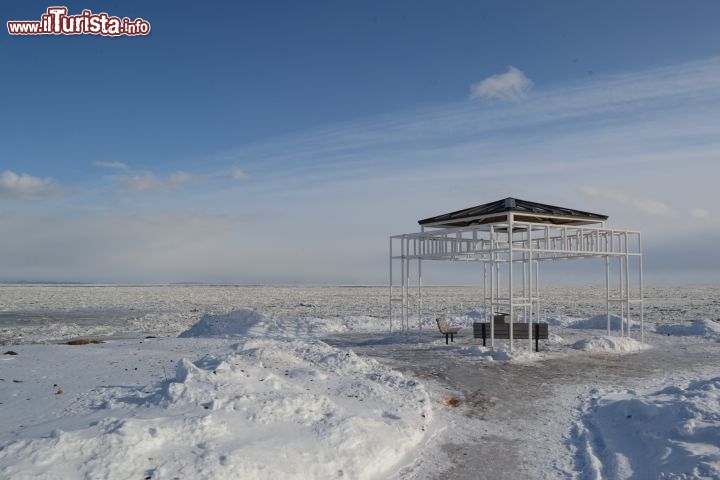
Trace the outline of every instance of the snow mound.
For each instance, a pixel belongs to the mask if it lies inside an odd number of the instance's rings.
[[[707,338],[720,339],[720,323],[711,320],[699,319],[689,323],[679,324],[658,324],[655,329],[656,333],[677,336],[699,336]]]
[[[458,354],[471,357],[483,361],[509,361],[514,360],[518,361],[533,360],[537,358],[536,352],[529,352],[526,344],[519,345],[516,342],[514,351],[510,352],[508,345],[500,345],[493,350],[492,348],[473,345],[465,347],[461,347],[456,350]]]
[[[299,330],[306,331],[308,335],[317,336],[338,333],[367,333],[388,332],[389,328],[389,323],[386,318],[382,318],[364,315],[351,315],[351,316],[323,318],[306,317],[298,319],[296,323],[300,323]]]
[[[590,318],[578,320],[566,323],[567,328],[580,329],[598,329],[600,330],[607,329],[607,318],[605,314],[601,314]],[[620,330],[621,317],[614,315],[610,315],[610,328],[614,330]],[[631,320],[630,324],[633,326],[637,323]],[[625,326],[627,326],[626,322]]]
[[[549,316],[544,320],[551,326],[567,326],[577,322],[581,320],[573,317],[564,316],[560,315],[561,316]]]
[[[277,319],[265,316],[252,309],[240,309],[227,314],[215,315],[206,314],[194,325],[179,335],[183,338],[198,337],[258,337],[311,338],[331,334],[337,334],[359,332],[387,332],[389,325],[387,320],[369,316],[354,316],[327,318],[299,317],[290,319]]]
[[[222,337],[239,336],[248,335],[253,328],[259,333],[266,331],[267,327],[264,316],[253,310],[249,309],[242,309],[223,315],[212,315],[206,314],[195,324],[187,330],[178,335],[182,338],[201,337]]]
[[[626,353],[640,351],[650,347],[630,337],[620,337],[594,336],[576,341],[572,346],[573,349],[591,352],[621,352]]]
[[[612,394],[589,399],[584,406],[584,420],[577,425],[579,448],[585,462],[584,468],[588,478],[672,478],[693,479],[720,478],[720,376],[707,380],[697,380],[684,387],[671,386],[659,391],[641,393],[629,392]]]
[[[176,377],[147,394],[143,389],[124,397],[115,397],[103,405],[108,414],[87,428],[74,431],[57,431],[49,438],[20,439],[0,445],[0,478],[167,478],[260,479],[291,478],[373,478],[389,476],[400,460],[423,439],[431,414],[429,397],[422,385],[372,360],[364,360],[353,353],[335,349],[320,341],[286,340],[251,338],[243,341],[222,356],[208,356],[194,363],[185,359],[179,363]],[[232,326],[233,331],[241,331],[243,326],[251,329],[258,318],[249,314]]]

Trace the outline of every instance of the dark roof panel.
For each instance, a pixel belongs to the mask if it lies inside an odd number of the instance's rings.
[[[491,223],[504,220],[508,212],[518,213],[517,220],[531,222],[572,225],[599,223],[607,220],[608,216],[577,210],[532,202],[509,197],[497,201],[420,220],[419,224],[425,226],[448,227],[460,227],[475,224]]]

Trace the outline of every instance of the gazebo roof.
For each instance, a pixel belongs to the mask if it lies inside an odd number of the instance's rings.
[[[606,221],[608,216],[577,210],[522,200],[509,197],[497,201],[420,220],[417,222],[422,226],[445,228],[463,227],[471,225],[492,223],[506,221],[508,214],[512,212],[516,221],[561,225],[583,225],[600,223]]]

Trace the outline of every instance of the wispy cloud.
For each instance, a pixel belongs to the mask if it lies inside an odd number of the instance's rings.
[[[52,179],[35,177],[24,173],[18,174],[10,170],[5,170],[0,177],[0,196],[11,198],[36,200],[39,199],[55,197],[62,195],[65,191],[62,187],[56,184]]]
[[[93,165],[99,168],[104,168],[118,170],[126,170],[129,168],[127,164],[117,161],[96,161]]]
[[[247,173],[242,169],[236,166],[231,168],[227,175],[227,178],[234,181],[243,181],[247,179],[248,177]]]
[[[663,217],[674,217],[677,212],[672,208],[659,200],[644,198],[636,198],[623,192],[606,189],[601,189],[587,185],[580,188],[581,193],[590,197],[618,203],[632,208],[640,212],[645,214]]]
[[[164,175],[160,175],[150,171],[130,171],[124,174],[114,175],[108,178],[116,183],[118,193],[125,195],[167,192],[191,186],[197,186],[207,182],[228,181],[238,182],[247,180],[248,174],[239,167],[233,167],[229,169],[216,172],[192,173],[185,171],[177,171]]]
[[[514,66],[510,66],[507,72],[491,76],[470,86],[470,98],[474,100],[497,100],[518,101],[526,98],[533,86],[533,82],[520,70]]]
[[[177,171],[165,176],[158,176],[151,172],[144,172],[137,174],[114,177],[119,181],[120,185],[119,192],[123,194],[137,194],[153,192],[160,192],[178,188],[194,183],[200,182],[206,179],[204,175],[193,174],[182,171]]]
[[[185,185],[205,178],[201,175],[192,174],[187,172],[182,171],[178,171],[172,173],[168,175],[166,184],[172,187],[177,187]]]
[[[134,193],[143,193],[145,192],[161,190],[164,186],[163,182],[150,172],[146,172],[141,174],[119,177],[118,179],[121,184],[120,192],[125,194]]]
[[[597,76],[538,90],[523,103],[493,103],[482,109],[463,103],[409,111],[353,122],[318,128],[249,145],[217,156],[216,164],[241,163],[252,168],[254,178],[260,182],[271,177],[275,185],[282,181],[314,188],[319,182],[328,183],[346,179],[392,178],[396,176],[455,180],[504,175],[521,176],[532,171],[591,170],[601,165],[677,162],[689,157],[695,162],[703,162],[720,151],[720,113],[714,106],[720,103],[720,58],[613,76]]]

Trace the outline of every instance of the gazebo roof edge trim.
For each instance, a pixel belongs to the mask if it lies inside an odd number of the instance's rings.
[[[566,219],[573,222],[583,222],[587,221],[599,223],[607,220],[609,216],[578,210],[534,202],[509,197],[504,199],[424,219],[417,221],[422,226],[462,226],[463,222],[467,225],[471,223],[478,223],[477,220],[491,216],[511,212],[539,218],[546,217],[560,219]]]

